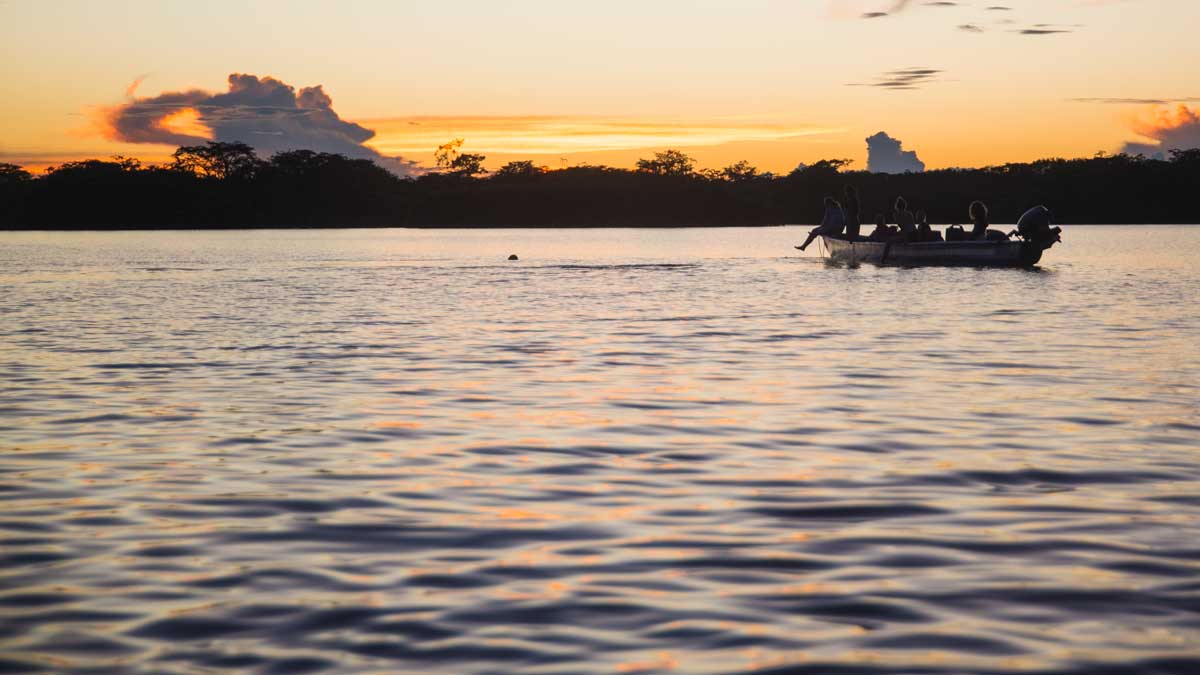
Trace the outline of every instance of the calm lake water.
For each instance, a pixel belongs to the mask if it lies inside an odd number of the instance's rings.
[[[751,229],[426,231],[396,230],[0,234],[0,672],[129,673],[745,673],[1200,673],[1200,227],[1069,227],[1038,270],[847,268],[793,250],[807,227]]]

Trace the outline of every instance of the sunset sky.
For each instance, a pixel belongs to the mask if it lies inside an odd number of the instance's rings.
[[[765,170],[781,171],[822,158],[848,158],[865,168],[867,136],[884,130],[934,169],[1130,150],[1147,152],[1200,145],[1199,4],[1196,0],[733,0],[564,2],[560,0],[491,1],[132,1],[0,0],[0,97],[0,160],[36,169],[74,159],[118,154],[163,162],[179,143],[210,139],[246,141],[266,153],[287,147],[306,147],[374,158],[403,172],[431,165],[437,144],[464,137],[464,151],[486,153],[490,169],[516,158],[556,167],[587,162],[626,166],[663,148],[680,148],[711,168],[746,159]]]

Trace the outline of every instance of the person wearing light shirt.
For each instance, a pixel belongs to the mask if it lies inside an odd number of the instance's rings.
[[[845,226],[845,217],[840,204],[831,197],[826,196],[824,200],[825,209],[821,224],[810,232],[806,241],[796,248],[803,252],[817,236],[837,236],[841,234]]]
[[[916,226],[914,214],[909,209],[906,200],[901,196],[896,199],[895,204],[896,222],[899,227],[902,237],[907,241],[911,241],[915,240],[916,232]]]

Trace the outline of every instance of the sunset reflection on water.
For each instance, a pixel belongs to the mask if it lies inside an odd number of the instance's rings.
[[[846,268],[789,252],[805,229],[489,231],[268,231],[0,234],[3,393],[0,397],[1,666],[16,670],[172,672],[230,668],[259,672],[743,672],[748,669],[863,672],[1085,672],[1116,663],[1195,668],[1198,493],[1197,447],[1200,229],[1075,227],[1036,270]]]

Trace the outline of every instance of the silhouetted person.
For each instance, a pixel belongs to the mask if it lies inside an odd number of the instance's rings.
[[[844,191],[843,209],[845,218],[845,236],[847,240],[853,242],[860,237],[861,224],[860,213],[860,206],[857,191],[852,185],[846,185]]]
[[[916,231],[915,218],[906,201],[903,197],[897,197],[895,204],[896,221],[902,236],[905,241],[914,241],[916,236]]]
[[[981,241],[986,239],[989,224],[987,207],[983,202],[978,200],[971,203],[969,207],[969,216],[973,223],[973,228],[967,239]]]
[[[1017,225],[1017,230],[1024,239],[1042,244],[1049,245],[1060,240],[1061,228],[1051,226],[1052,214],[1045,206],[1036,206],[1026,211],[1019,219]]]
[[[942,240],[940,234],[933,231],[928,218],[927,213],[923,210],[918,210],[916,214],[916,228],[917,232],[915,240],[919,242],[929,242]]]
[[[818,236],[838,236],[845,227],[845,218],[841,206],[831,197],[824,197],[825,210],[821,224],[810,232],[806,241],[801,246],[795,247],[802,251]]]
[[[868,241],[879,242],[884,242],[889,240],[897,233],[896,229],[888,226],[887,222],[887,218],[884,213],[878,213],[876,217],[876,224],[875,228],[868,237]]]

